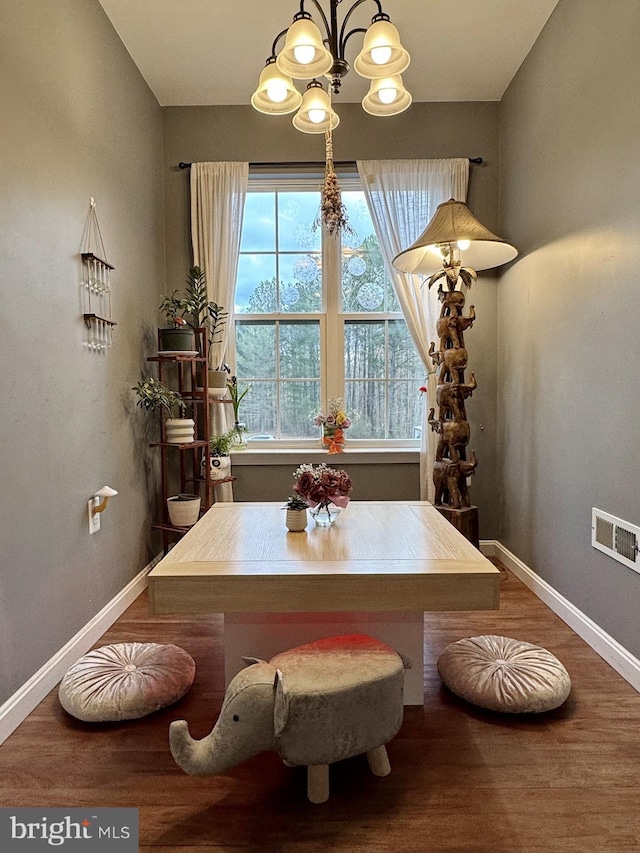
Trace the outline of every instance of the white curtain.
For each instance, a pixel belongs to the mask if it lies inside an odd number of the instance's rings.
[[[229,335],[233,327],[232,322],[235,288],[244,208],[248,183],[248,162],[201,162],[192,163],[190,173],[191,201],[191,230],[194,265],[200,267],[205,273],[209,300],[215,302],[228,312],[227,320],[219,337],[223,340],[213,346],[210,358],[210,366],[215,369],[223,363]],[[231,428],[233,421],[231,406],[213,403],[210,408],[212,434],[219,434]],[[222,484],[217,487],[216,496],[218,500],[229,501],[233,499],[231,484]]]
[[[436,341],[436,320],[439,312],[436,292],[430,293],[426,285],[422,286],[422,277],[403,273],[392,267],[392,259],[400,252],[409,247],[422,232],[434,214],[439,204],[452,198],[466,202],[469,166],[468,158],[455,159],[375,160],[357,161],[358,170],[388,274],[394,286],[407,326],[425,368],[428,393],[423,405],[420,457],[420,499],[433,501],[434,493],[432,474],[436,437],[427,424],[428,408],[435,405],[436,380],[433,366],[428,354],[430,340]]]

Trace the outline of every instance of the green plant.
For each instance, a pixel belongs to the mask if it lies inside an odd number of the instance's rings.
[[[176,328],[181,325],[185,325],[185,322],[181,315],[184,308],[184,304],[182,300],[177,297],[178,291],[174,290],[171,296],[164,296],[159,308],[164,314],[171,327]]]
[[[287,502],[283,508],[283,509],[300,510],[306,510],[308,507],[307,501],[300,496],[296,495],[288,497]]]
[[[178,405],[180,413],[184,412],[186,406],[180,394],[168,388],[161,382],[152,376],[144,380],[140,380],[132,389],[138,394],[139,399],[137,404],[146,410],[150,410],[155,411],[164,409],[168,414],[172,418],[174,408]]]
[[[179,298],[177,289],[169,296],[165,296],[161,302],[160,309],[165,315],[172,327],[187,325],[194,329],[202,328],[206,329],[210,355],[210,369],[228,370],[228,366],[222,363],[216,367],[211,348],[216,344],[222,343],[221,333],[228,317],[228,312],[214,301],[208,301],[205,272],[198,266],[193,266],[189,271],[186,281],[185,297]]]
[[[242,400],[251,388],[251,385],[247,385],[242,392],[240,392],[236,375],[227,380],[227,386],[232,403],[234,412],[234,420],[237,424],[239,420],[239,406]]]
[[[228,456],[233,445],[236,432],[233,428],[227,432],[221,434],[210,438],[210,451],[212,456]]]

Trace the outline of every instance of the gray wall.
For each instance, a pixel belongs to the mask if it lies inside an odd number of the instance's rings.
[[[163,246],[162,126],[160,109],[96,0],[31,0],[27,3],[0,0],[2,74],[0,78],[2,156],[0,160],[0,268],[2,275],[0,354],[2,365],[2,485],[0,501],[0,703],[7,699],[147,563],[151,553],[149,537],[148,479],[151,475],[140,415],[131,416],[131,386],[141,375],[151,323],[156,330],[158,295],[164,287]],[[83,345],[85,331],[80,315],[81,242],[91,195],[95,198],[108,258],[113,265],[113,318],[117,323],[113,348],[105,355],[90,353]],[[89,537],[86,506],[91,495],[106,483],[118,490],[96,535]]]
[[[248,106],[164,108],[166,254],[168,287],[180,287],[191,263],[189,229],[188,172],[177,169],[179,161],[242,160],[253,162],[324,161],[324,137],[301,134],[292,128],[290,117],[265,117]],[[498,228],[497,103],[420,103],[398,116],[386,119],[370,117],[356,104],[335,105],[342,121],[334,134],[334,150],[336,161],[375,158],[425,158],[483,156],[485,164],[471,167],[468,201],[473,212],[490,228]],[[467,300],[476,305],[478,320],[466,338],[472,366],[480,385],[467,409],[472,429],[472,443],[481,462],[471,492],[480,509],[481,537],[494,538],[497,527],[495,504],[495,410],[496,376],[495,345],[497,303],[496,282],[486,275]],[[249,472],[243,467],[237,494],[245,499],[252,499],[246,484],[253,477],[257,494],[281,500],[282,492],[275,493],[275,479],[269,489],[269,469],[256,467]],[[373,469],[361,470],[359,465],[357,475],[368,493],[376,490]],[[406,498],[419,497],[415,486],[407,487]],[[417,483],[414,471],[408,481]]]
[[[590,547],[590,515],[592,505],[639,525],[640,519],[638,424],[640,413],[640,207],[637,200],[640,181],[640,105],[638,100],[640,7],[636,0],[597,2],[562,0],[506,93],[500,108],[501,230],[521,250],[521,257],[502,277],[499,287],[498,336],[498,395],[501,538],[505,545],[628,649],[640,657],[640,575]]]

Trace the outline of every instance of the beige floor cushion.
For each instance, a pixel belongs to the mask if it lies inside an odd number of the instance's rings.
[[[183,696],[192,685],[195,675],[195,663],[189,654],[180,647],[170,644],[142,643],[121,643],[101,647],[89,652],[74,663],[63,678],[59,688],[59,699],[64,709],[78,719],[89,722],[117,721],[140,718],[174,702]]]
[[[557,708],[567,699],[571,688],[570,676],[561,662],[546,649],[529,643],[501,636],[487,635],[459,640],[447,646],[438,659],[438,672],[444,684],[456,695],[478,706],[495,711],[514,713],[542,712]]]

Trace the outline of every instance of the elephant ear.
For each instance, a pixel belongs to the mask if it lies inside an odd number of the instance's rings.
[[[412,668],[413,664],[411,659],[399,652],[396,654],[398,654],[402,661],[404,669],[408,669]]]
[[[289,708],[289,695],[284,685],[283,675],[280,670],[276,670],[274,682],[275,699],[274,704],[274,733],[276,738],[281,735],[287,723]]]
[[[257,657],[249,656],[242,656],[242,659],[246,666],[249,666],[260,663],[265,663],[267,662]]]

